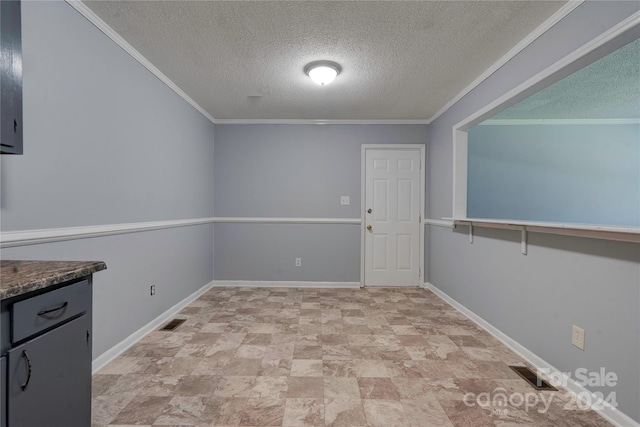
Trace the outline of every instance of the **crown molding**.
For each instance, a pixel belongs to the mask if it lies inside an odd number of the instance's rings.
[[[440,109],[440,110],[427,120],[428,125],[443,114],[455,104],[493,74],[547,31],[550,29],[584,2],[586,0],[570,0],[544,22],[497,61]]]
[[[385,119],[361,120],[308,119],[216,119],[212,116],[194,100],[189,96],[176,84],[130,44],[111,27],[96,14],[81,0],[65,0],[66,2],[102,32],[150,72],[193,107],[211,122],[215,124],[324,124],[405,124],[428,124],[428,120],[424,119],[414,120],[389,120]]]
[[[225,124],[230,125],[239,124],[316,124],[320,125],[327,124],[333,125],[338,124],[346,124],[350,125],[357,124],[367,124],[365,125],[378,124],[391,125],[398,124],[405,125],[409,124],[416,125],[425,125],[429,123],[426,119],[414,120],[389,120],[385,119],[361,120],[339,120],[331,119],[327,120],[315,119],[216,119],[213,123],[222,125]]]
[[[514,47],[463,90],[446,104],[434,115],[427,119],[393,120],[337,120],[295,119],[216,119],[212,116],[168,77],[163,73],[96,14],[81,0],[65,0],[66,2],[144,67],[211,122],[215,124],[368,124],[421,124],[429,124],[445,112],[458,101],[490,76],[554,25],[586,0],[571,0]]]
[[[570,67],[574,67],[569,71],[575,71],[583,66],[579,61],[584,61],[587,56],[606,44],[611,42],[624,33],[630,31],[640,32],[640,12],[639,10],[622,21],[541,71],[513,88],[453,126],[454,132],[461,131],[465,132],[470,128],[491,118],[502,106],[508,102],[512,104],[538,91],[541,85],[547,86],[551,83],[555,83],[559,78],[553,79],[561,72],[567,72]]]
[[[161,81],[193,107],[211,122],[215,124],[215,119],[203,108],[194,100],[190,97],[176,84],[156,67],[145,57],[131,45],[111,27],[96,14],[85,4],[79,0],[65,0],[66,2],[126,52]]]

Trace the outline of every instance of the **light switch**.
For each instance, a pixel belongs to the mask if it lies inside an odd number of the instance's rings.
[[[343,205],[350,205],[350,197],[348,196],[341,196],[340,200],[340,204]]]

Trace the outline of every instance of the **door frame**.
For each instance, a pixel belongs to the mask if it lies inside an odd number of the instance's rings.
[[[424,282],[425,273],[424,264],[424,246],[425,242],[424,235],[425,201],[426,177],[426,144],[362,144],[361,147],[361,261],[360,284],[361,289],[365,287],[365,249],[366,227],[366,217],[365,213],[366,207],[366,150],[372,149],[381,150],[419,150],[420,156],[420,192],[419,237],[419,274],[417,286],[420,287]]]

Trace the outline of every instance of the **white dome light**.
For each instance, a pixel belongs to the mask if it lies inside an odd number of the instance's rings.
[[[339,64],[329,61],[317,61],[307,64],[304,69],[305,73],[318,85],[326,85],[330,83],[334,80],[341,70]]]
[[[311,69],[308,74],[309,76],[316,84],[323,85],[331,83],[337,75],[337,71],[333,68],[326,66],[318,66],[318,67]]]

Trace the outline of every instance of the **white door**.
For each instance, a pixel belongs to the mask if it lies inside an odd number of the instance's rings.
[[[421,149],[375,149],[367,148],[365,152],[365,172],[364,231],[365,235],[364,250],[364,286],[418,286],[420,277],[420,253]]]

